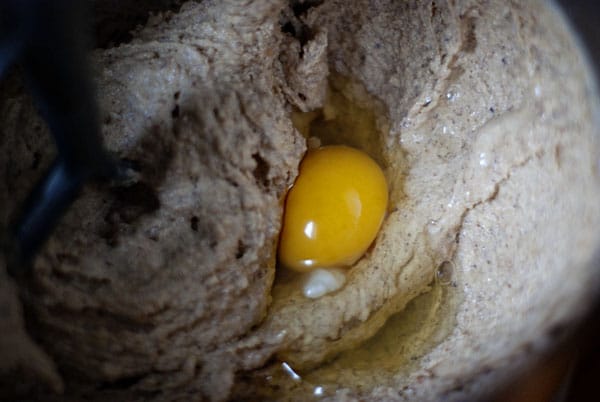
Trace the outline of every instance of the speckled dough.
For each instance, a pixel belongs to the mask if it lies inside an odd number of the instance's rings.
[[[43,345],[65,372],[76,372],[97,383],[110,384],[124,378],[135,378],[133,389],[143,393],[157,390],[174,398],[190,390],[215,400],[226,396],[236,369],[257,366],[269,353],[252,360],[252,349],[270,349],[272,341],[267,337],[255,342],[240,339],[264,319],[274,274],[275,246],[279,231],[283,196],[293,180],[306,145],[292,125],[283,93],[283,73],[275,74],[280,42],[278,19],[282,2],[228,2],[187,3],[179,13],[154,16],[130,43],[93,54],[107,148],[139,165],[140,181],[126,188],[90,186],[73,206],[35,263],[33,288],[26,299]],[[20,97],[3,99],[2,169],[3,224],[52,157],[46,149],[50,138],[29,102]],[[241,363],[234,352],[247,349]]]
[[[36,262],[33,282],[22,289],[30,323],[44,350],[62,371],[69,397],[99,399],[185,400],[193,396],[203,400],[250,399],[305,400],[312,384],[267,384],[257,381],[281,359],[306,371],[370,338],[396,312],[429,288],[438,266],[448,259],[455,263],[453,282],[463,297],[452,334],[419,359],[411,375],[375,374],[378,384],[349,377],[323,400],[471,400],[551,343],[556,330],[581,316],[600,279],[589,263],[600,240],[600,180],[596,120],[596,96],[582,56],[560,16],[543,1],[457,1],[327,0],[323,2],[243,1],[186,2],[179,12],[158,14],[134,32],[131,42],[94,53],[106,145],[117,154],[140,163],[140,181],[126,189],[91,186],[74,205]],[[275,247],[286,189],[293,181],[306,144],[291,122],[291,110],[309,111],[324,105],[330,72],[362,84],[345,86],[345,94],[359,104],[375,97],[383,112],[378,121],[384,168],[390,184],[392,208],[371,251],[351,269],[343,289],[315,300],[303,297],[302,287],[273,282]],[[11,94],[0,100],[0,154],[2,226],[51,158],[48,136],[26,97]],[[47,357],[35,349],[42,378],[59,389],[61,382]],[[16,306],[14,290],[9,284],[6,300]]]

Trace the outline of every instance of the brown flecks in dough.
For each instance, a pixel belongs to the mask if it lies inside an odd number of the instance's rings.
[[[477,46],[476,28],[476,24],[477,18],[468,15],[461,16],[462,31],[463,39],[461,50],[467,53],[473,53]]]

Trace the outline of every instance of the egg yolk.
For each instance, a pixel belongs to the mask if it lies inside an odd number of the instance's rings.
[[[308,271],[317,268],[342,267],[352,265],[363,255],[375,238],[384,218],[388,200],[388,188],[383,172],[376,162],[363,152],[346,146],[327,146],[308,151],[300,165],[298,177],[287,196],[278,253],[279,260],[285,267],[299,271]]]

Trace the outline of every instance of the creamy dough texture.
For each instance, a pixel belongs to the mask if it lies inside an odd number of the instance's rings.
[[[389,317],[430,287],[438,266],[449,259],[456,265],[454,284],[464,296],[453,333],[423,357],[411,375],[388,375],[359,390],[353,377],[325,396],[330,400],[470,399],[510,367],[525,361],[520,352],[542,350],[561,327],[586,311],[581,307],[598,287],[598,275],[587,265],[598,242],[600,184],[595,119],[595,97],[584,61],[562,19],[546,3],[535,1],[471,1],[443,2],[363,0],[285,3],[259,0],[186,2],[179,11],[155,15],[123,45],[94,53],[105,140],[111,151],[140,165],[139,181],[127,188],[90,186],[71,209],[36,262],[32,282],[22,286],[29,325],[47,356],[37,348],[30,358],[0,367],[14,376],[15,366],[23,367],[59,390],[62,385],[51,360],[60,368],[70,397],[175,400],[195,397],[208,400],[268,398],[305,400],[313,384],[267,384],[258,380],[282,361],[303,372],[372,337]],[[349,271],[344,288],[316,300],[304,298],[301,286],[275,280],[275,250],[285,191],[293,183],[306,143],[290,120],[294,109],[307,112],[326,105],[328,80],[338,76],[349,78],[335,88],[358,104],[377,104],[380,157],[390,185],[392,207],[373,248]],[[28,99],[20,95],[3,96],[0,106],[3,226],[51,158],[50,139]],[[19,316],[13,285],[3,294]],[[23,331],[18,317],[11,322]]]

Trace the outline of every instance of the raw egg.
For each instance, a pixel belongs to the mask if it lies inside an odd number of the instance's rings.
[[[351,147],[335,145],[309,150],[300,165],[298,178],[287,194],[278,253],[280,263],[291,269],[304,272],[319,268],[346,267],[355,263],[365,252],[376,237],[385,215],[388,201],[388,191],[386,179],[379,165],[365,153]]]

